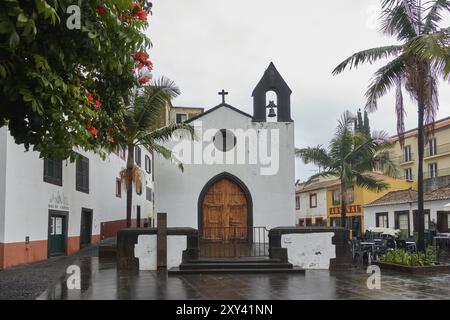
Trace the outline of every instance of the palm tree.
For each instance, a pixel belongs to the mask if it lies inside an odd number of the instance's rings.
[[[347,110],[342,116],[337,127],[334,138],[331,141],[327,150],[321,146],[304,148],[296,150],[296,154],[306,164],[312,163],[320,167],[322,171],[312,176],[308,179],[307,184],[316,179],[322,177],[336,177],[340,179],[341,203],[341,226],[346,228],[347,199],[346,194],[349,187],[355,185],[377,192],[388,188],[390,186],[383,181],[375,178],[371,172],[375,170],[381,171],[385,174],[391,176],[397,176],[398,171],[396,165],[390,160],[386,153],[392,145],[389,141],[386,133],[382,132],[376,132],[371,136],[352,130],[354,123],[354,116]]]
[[[157,153],[178,165],[181,170],[183,170],[182,164],[173,156],[172,151],[161,145],[171,138],[175,131],[179,130],[180,134],[194,138],[194,128],[188,124],[180,123],[169,125],[158,129],[161,119],[161,113],[169,101],[173,98],[179,95],[180,91],[173,81],[163,77],[149,85],[136,91],[132,106],[127,109],[124,118],[124,125],[121,138],[119,145],[128,151],[126,168],[121,171],[120,175],[127,192],[126,213],[127,227],[131,227],[131,220],[133,188],[133,183],[137,190],[142,188],[142,180],[143,174],[140,168],[135,164],[134,153],[136,147],[141,145]]]
[[[425,249],[424,238],[423,163],[425,135],[433,132],[435,118],[438,108],[438,78],[441,77],[448,81],[450,73],[450,51],[449,47],[450,35],[450,28],[444,29],[439,29],[438,23],[442,21],[442,12],[450,12],[450,1],[442,0],[432,0],[422,4],[421,0],[382,0],[381,32],[387,35],[395,37],[400,44],[369,49],[354,54],[336,67],[332,74],[339,74],[347,68],[355,68],[364,63],[372,63],[378,60],[391,57],[391,61],[377,71],[365,94],[367,100],[366,108],[369,112],[377,110],[377,100],[384,95],[392,88],[396,88],[396,100],[395,107],[397,119],[397,128],[400,144],[404,145],[404,120],[405,114],[402,91],[403,87],[417,103],[418,111],[418,230],[418,249],[422,251]]]

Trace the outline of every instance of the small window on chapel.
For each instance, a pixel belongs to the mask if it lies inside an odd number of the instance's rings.
[[[231,150],[235,147],[237,140],[236,136],[229,130],[225,129],[221,129],[214,135],[213,140],[215,147],[219,150],[223,152],[226,152]]]

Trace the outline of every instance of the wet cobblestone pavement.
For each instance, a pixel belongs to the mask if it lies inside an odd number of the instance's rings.
[[[95,246],[88,247],[69,257],[57,257],[41,261],[0,270],[0,300],[33,300],[40,296],[48,287],[57,283],[65,272],[66,268],[74,262],[79,263],[81,258],[86,257],[88,260],[97,256],[98,248],[95,244]]]
[[[382,274],[380,290],[369,290],[366,285],[369,274],[359,269],[344,270],[335,272],[323,271],[306,271],[306,275],[290,274],[256,274],[184,275],[168,276],[163,272],[142,271],[133,273],[117,271],[114,262],[99,263],[98,257],[81,257],[74,262],[81,267],[81,290],[68,290],[64,278],[41,295],[39,299],[194,299],[246,299],[250,300],[261,299],[357,299],[450,299],[450,275],[408,275],[401,273],[384,271]]]

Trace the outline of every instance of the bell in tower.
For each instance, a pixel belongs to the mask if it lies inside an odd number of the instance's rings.
[[[292,122],[290,111],[290,96],[292,92],[291,90],[279,73],[272,62],[266,70],[263,76],[255,88],[252,94],[254,107],[253,117],[253,121],[258,122],[266,122],[267,120],[266,109],[269,108],[269,117],[273,117],[277,116],[277,122]],[[277,103],[271,101],[268,105],[266,99],[266,93],[269,91],[274,91],[277,96]],[[275,115],[275,108],[277,109],[277,113]]]

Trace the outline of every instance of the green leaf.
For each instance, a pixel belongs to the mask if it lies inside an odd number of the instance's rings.
[[[9,38],[9,47],[13,50],[17,47],[20,41],[20,38],[15,29],[11,34]]]
[[[28,20],[28,18],[22,13],[18,15],[17,20],[18,22],[22,23],[26,23]]]

